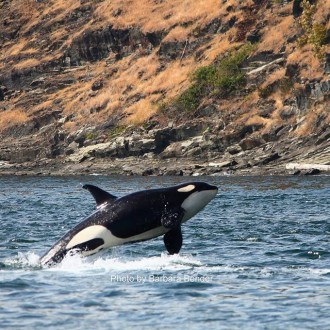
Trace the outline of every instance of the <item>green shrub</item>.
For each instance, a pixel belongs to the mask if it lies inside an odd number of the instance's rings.
[[[98,137],[97,133],[93,132],[88,132],[87,134],[86,132],[85,139],[88,140],[94,140]]]
[[[316,12],[316,4],[312,5],[307,0],[303,0],[301,3],[303,10],[303,12],[299,20],[300,25],[303,30],[303,34],[298,40],[299,46],[303,46],[309,44],[313,46],[314,52],[319,59],[323,59],[325,55],[325,45],[327,34],[327,30],[325,25],[315,22],[314,21],[314,16]]]
[[[281,92],[281,93],[285,95],[290,93],[292,90],[294,86],[294,84],[293,80],[287,77],[283,77],[279,82],[279,88]]]
[[[191,77],[192,85],[180,95],[170,104],[165,107],[166,108],[173,107],[178,111],[186,113],[189,113],[198,108],[202,98],[208,95],[214,95],[223,96],[241,87],[245,82],[245,74],[241,68],[242,63],[245,61],[254,48],[251,44],[247,44],[236,51],[231,53],[217,63],[201,67],[194,72]],[[162,113],[166,109],[162,105]]]
[[[126,130],[126,126],[115,126],[113,127],[109,130],[107,132],[107,137],[110,139],[116,136],[121,134]]]
[[[175,100],[174,105],[176,107],[183,111],[188,112],[192,111],[198,107],[200,99],[203,97],[204,93],[203,87],[198,85],[199,84],[194,84],[186,90]]]

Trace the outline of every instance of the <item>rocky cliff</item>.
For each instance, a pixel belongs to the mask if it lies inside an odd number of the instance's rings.
[[[326,1],[259,1],[218,0],[196,1],[131,0],[127,2],[104,0],[93,1],[81,0],[0,0],[0,135],[0,168],[2,172],[65,173],[88,173],[92,172],[152,175],[173,174],[187,175],[218,174],[231,172],[252,173],[257,170],[266,173],[285,173],[289,163],[330,165],[330,118],[329,109],[330,87],[330,3]]]

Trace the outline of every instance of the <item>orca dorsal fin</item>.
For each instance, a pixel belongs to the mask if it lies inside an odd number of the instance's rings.
[[[87,184],[83,185],[83,188],[87,190],[91,193],[94,198],[96,202],[97,206],[99,206],[105,202],[113,201],[118,198],[117,197],[107,192],[96,186],[90,184]]]

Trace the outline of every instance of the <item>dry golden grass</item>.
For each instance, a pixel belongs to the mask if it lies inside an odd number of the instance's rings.
[[[272,24],[263,29],[263,35],[262,39],[258,48],[259,51],[270,51],[279,52],[285,43],[286,45],[286,40],[294,34],[295,26],[294,19],[292,15],[286,17],[272,17]]]
[[[51,109],[53,105],[53,101],[51,100],[48,100],[44,101],[33,107],[33,108],[30,112],[30,114],[34,114],[44,110]]]
[[[289,3],[289,1],[284,1],[282,0],[280,5],[278,2],[274,1],[273,5],[272,16],[278,16],[283,17],[290,16],[292,13],[292,4]]]
[[[297,136],[305,136],[310,133],[311,133],[311,130],[314,125],[315,122],[317,118],[318,117],[314,114],[304,118],[304,120],[296,130],[295,132]]]
[[[108,104],[105,111],[104,112],[100,117],[101,117],[101,121],[105,119],[110,117],[112,115],[119,112],[120,111],[125,108],[123,103],[118,97],[115,99],[116,100],[109,103]]]
[[[158,58],[153,54],[148,56],[134,59],[134,56],[125,58],[121,60],[119,66],[120,70],[112,77],[110,81],[104,81],[103,89],[96,93],[91,93],[91,83],[79,83],[78,86],[67,88],[65,91],[65,98],[70,101],[66,102],[64,111],[65,115],[70,115],[74,114],[76,123],[82,123],[89,117],[89,124],[108,120],[111,116],[123,111],[129,115],[124,123],[137,124],[146,120],[157,111],[157,103],[164,99],[164,94],[168,97],[174,97],[177,93],[179,89],[187,85],[187,79],[189,75],[196,67],[194,60],[177,61],[170,63],[163,71],[158,72],[159,65]],[[137,95],[142,95],[143,99],[137,96],[137,101],[133,101]],[[107,68],[103,68],[105,77],[107,73]],[[55,98],[60,98],[59,94]],[[98,112],[96,116],[94,112]],[[61,90],[59,93],[63,94]]]
[[[239,115],[235,121],[236,125],[262,125],[263,127],[254,134],[261,135],[271,130],[275,127],[285,124],[289,124],[293,119],[283,121],[280,115],[283,108],[283,100],[280,90],[272,94],[271,97],[275,102],[274,106],[275,108],[270,117],[271,118],[264,118],[259,115],[259,109],[258,102],[260,98],[257,91],[255,91],[239,102],[235,102],[235,108],[242,108],[243,113]],[[225,107],[231,110],[233,105],[228,102]]]
[[[330,23],[329,17],[330,9],[330,2],[328,1],[318,1],[317,6],[317,10],[314,16],[315,21],[316,21],[322,24],[326,24],[329,29]]]
[[[265,118],[258,116],[260,115],[254,115],[250,117],[249,117],[246,122],[246,125],[264,125],[270,120]]]
[[[316,126],[319,119],[320,115],[322,115],[329,109],[325,109],[324,105],[319,105],[312,109],[307,112],[305,116],[303,121],[297,129],[295,133],[299,136],[307,136],[312,133]],[[325,119],[324,123],[326,124],[329,120],[329,116]]]
[[[193,68],[188,66],[188,62],[184,65],[178,61],[172,63],[163,70],[157,73],[158,65],[158,60],[152,55],[142,58],[133,62],[128,58],[121,60],[121,71],[114,77],[109,85],[103,88],[108,91],[85,102],[81,109],[85,109],[95,105],[95,103],[99,97],[102,97],[102,102],[106,103],[102,112],[102,117],[106,116],[110,116],[117,112],[124,111],[130,114],[125,122],[135,124],[140,123],[148,119],[157,109],[156,103],[160,101],[164,92],[168,96],[176,95],[178,88],[186,81],[189,74]],[[135,101],[126,108],[123,105],[129,104],[136,95],[143,95],[143,99]]]
[[[275,101],[274,106],[275,110],[272,112],[271,117],[269,122],[265,128],[267,130],[269,130],[277,126],[282,125],[294,124],[294,123],[296,119],[297,118],[293,117],[289,119],[283,119],[281,118],[281,114],[283,110],[284,105],[283,104],[283,99],[282,95],[280,91],[275,91],[277,92],[273,93],[271,98]]]
[[[51,18],[47,21],[47,25],[45,26],[50,26],[56,22],[63,20],[69,13],[80,6],[80,1],[78,0],[53,0],[48,2],[43,11],[43,15]]]
[[[83,83],[79,83],[74,86],[75,87],[70,87],[62,90],[60,91],[56,94],[56,98],[66,100],[65,104],[64,105],[64,110],[63,112],[65,116],[68,116],[79,113],[81,110],[84,102],[86,98],[86,95],[88,95],[88,91],[90,91],[90,84]]]
[[[69,121],[64,123],[63,127],[67,132],[71,133],[77,130],[79,126],[79,124],[77,122],[73,121]]]
[[[40,17],[43,13],[44,9],[50,4],[43,2],[38,2],[34,0],[11,0],[10,3],[10,7],[12,11],[19,14],[21,18],[24,22],[20,29],[20,34],[23,35],[27,32],[39,21]]]
[[[85,108],[83,110],[87,115],[91,113],[98,112],[105,109],[106,107],[110,101],[110,95],[109,91],[106,91],[99,93],[94,96],[89,98],[85,103],[83,108]]]
[[[124,119],[124,124],[133,125],[138,125],[143,123],[149,119],[153,114],[157,112],[157,107],[153,104],[152,103],[150,99],[148,100],[142,99],[126,109],[125,108],[125,113],[127,113],[128,117]]]
[[[12,67],[17,70],[21,70],[34,67],[40,64],[40,60],[39,60],[35,58],[29,58],[17,63]]]
[[[273,98],[275,102],[275,109],[278,110],[282,110],[283,108],[283,100],[282,95],[280,91],[278,91],[273,94]]]
[[[37,43],[42,38],[41,34],[43,33],[44,29],[52,31],[49,39],[54,42],[63,38],[63,36],[68,35],[65,25],[57,23],[63,21],[72,11],[81,5],[79,0],[56,0],[44,2],[37,2],[34,0],[14,0],[10,2],[10,9],[12,12],[19,13],[21,19],[24,23],[20,28],[20,34],[23,35],[29,34],[40,21],[44,19],[43,30],[35,33],[31,37],[27,39],[23,37],[19,38],[7,46],[0,55],[0,59],[18,55],[30,55],[38,53],[42,54],[45,52],[34,48],[35,47],[27,47],[27,44],[36,39]],[[80,34],[81,32],[74,31],[63,47],[69,47],[73,37]],[[48,57],[61,56],[58,54],[49,54]],[[48,61],[50,59],[45,57],[44,61]],[[19,66],[25,67],[25,64],[20,64]],[[53,26],[57,26],[55,30],[54,30]]]
[[[288,63],[291,64],[298,64],[306,55],[300,50],[302,49],[296,49],[296,50],[289,54],[287,60]]]
[[[239,44],[234,42],[230,42],[227,37],[225,38],[221,35],[217,35],[204,47],[206,51],[203,51],[205,59],[208,61],[201,63],[203,65],[208,64],[215,60],[215,59],[219,57],[219,55],[224,54],[229,51],[236,48]]]
[[[247,18],[244,7],[255,5],[255,1],[228,0],[224,2],[217,0],[176,0],[166,1],[144,0],[116,0],[90,1],[85,3],[94,10],[91,19],[78,22],[72,30],[68,31],[71,23],[65,25],[61,24],[71,13],[82,5],[80,0],[50,0],[41,4],[31,0],[12,0],[12,4],[24,9],[23,15],[27,15],[26,8],[31,8],[31,19],[23,23],[19,34],[24,35],[33,27],[36,32],[28,37],[21,37],[13,42],[7,42],[0,59],[24,55],[25,59],[18,63],[8,64],[0,66],[16,70],[32,67],[60,58],[65,50],[70,49],[73,40],[81,36],[88,29],[96,30],[112,25],[116,28],[128,28],[137,27],[144,32],[157,31],[169,32],[162,42],[192,40],[197,36],[199,30],[216,18],[225,25],[234,15],[239,23]],[[158,57],[158,47],[148,54],[138,51],[110,65],[104,60],[86,65],[86,69],[79,70],[75,77],[78,82],[51,95],[43,96],[45,101],[36,106],[32,106],[29,113],[33,114],[51,107],[55,100],[60,100],[64,116],[74,117],[64,125],[66,130],[71,131],[85,125],[99,124],[123,113],[127,115],[124,123],[137,125],[150,118],[157,110],[157,102],[172,100],[190,84],[190,75],[200,66],[209,64],[238,45],[235,41],[239,30],[235,26],[228,31],[212,35],[198,50],[198,59],[193,55],[182,60],[166,61]],[[295,43],[287,44],[287,39],[297,33],[297,27],[291,14],[287,15],[292,10],[292,3],[284,6],[263,7],[256,15],[256,20],[263,15],[265,22],[270,21],[262,31],[263,36],[261,42],[257,44],[257,51],[279,51],[285,45],[289,63],[298,63],[303,76],[310,79],[321,78],[323,67],[308,47],[294,50]],[[219,111],[231,112],[234,119],[239,118],[240,123],[262,123],[266,129],[281,122],[280,113],[283,106],[283,95],[279,92],[272,93],[271,97],[276,103],[276,109],[269,120],[258,116],[258,92],[256,91],[243,100],[216,100],[219,104]],[[318,11],[315,17],[330,28],[328,16],[330,1],[318,2]],[[44,38],[53,42],[63,42],[53,54],[35,47],[36,43]],[[285,69],[272,72],[261,87],[265,87],[284,77]],[[96,93],[91,91],[92,83],[98,79],[102,79],[104,87]],[[43,22],[42,31],[35,28],[41,21]],[[237,109],[242,109],[243,115],[237,113]],[[233,9],[227,10],[230,5]],[[28,4],[23,8],[24,3]]]
[[[205,0],[195,0],[197,1],[185,0],[161,1],[157,2],[148,0],[133,0],[124,2],[120,0],[104,0],[98,7],[95,12],[95,16],[106,21],[113,21],[115,25],[119,27],[128,26],[140,26],[145,31],[166,30],[177,24],[190,23],[198,18],[202,21],[206,22],[217,16],[221,9],[221,5],[219,1],[215,0],[203,1]],[[114,17],[115,12],[120,14]]]
[[[28,120],[28,116],[24,111],[23,109],[17,108],[16,109],[5,111],[0,112],[0,132],[1,132],[13,126],[24,123]]]
[[[16,56],[20,57],[25,56],[23,57],[29,56],[29,57],[38,55],[39,54],[39,50],[33,47],[29,47],[28,44],[29,41],[23,38],[23,39],[18,42],[11,44],[8,48],[4,50],[2,54],[0,54],[0,59],[7,59],[11,57],[16,57]]]
[[[300,73],[302,77],[311,80],[316,79],[320,79],[323,75],[323,69],[320,60],[316,57],[314,53],[311,45],[306,45],[303,47],[297,49],[288,56],[287,61],[288,64],[298,64],[301,69]]]
[[[35,0],[12,0],[10,3],[12,9],[16,11],[19,15],[23,16],[23,18],[27,19],[31,19],[37,11],[38,4],[37,3]]]
[[[94,93],[91,88],[92,82],[88,81],[88,82],[81,81],[60,91],[54,95],[54,99],[61,100],[66,100],[63,103],[63,115],[73,117],[72,121],[74,121],[77,126],[84,125],[87,121],[89,125],[95,125],[104,121],[108,113],[112,113],[113,109],[113,105],[115,103],[116,94],[115,98],[110,87],[106,85],[100,90]],[[77,74],[78,78],[82,75],[84,76],[82,72],[78,70]],[[101,72],[101,68],[95,68],[95,72]],[[67,127],[73,128],[74,124],[68,124]],[[94,68],[87,68],[90,70],[94,72]]]
[[[286,69],[284,68],[279,68],[279,69],[271,73],[267,78],[260,86],[261,89],[263,89],[275,82],[280,80],[285,77]]]
[[[23,32],[27,31],[31,29],[35,23],[46,18],[43,25],[43,29],[50,29],[50,39],[53,42],[60,40],[65,36],[69,35],[69,38],[65,41],[63,45],[60,49],[62,49],[69,46],[75,36],[81,35],[82,31],[76,31],[76,29],[72,31],[68,31],[66,25],[62,23],[69,14],[74,10],[80,7],[80,0],[53,0],[51,1],[47,1],[47,4],[41,3],[36,6],[38,11],[34,13],[34,20],[33,20],[25,25],[22,31]],[[89,22],[86,22],[85,26],[82,29],[84,30],[89,27]],[[56,29],[54,30],[53,26],[56,26]],[[33,1],[31,0],[24,0],[27,1]]]
[[[192,30],[181,26],[177,26],[173,28],[163,40],[163,42],[170,42],[187,40],[190,32]]]
[[[160,72],[156,75],[150,79],[149,83],[146,87],[146,93],[151,94],[160,91],[165,92],[167,99],[171,99],[181,90],[189,85],[189,81],[187,80],[189,76],[197,67],[196,63],[191,59],[187,59],[184,61],[174,61],[167,66],[166,69]]]
[[[20,42],[13,43],[12,46],[10,46],[4,54],[6,57],[11,56],[15,56],[21,54],[23,50],[26,46],[28,42],[28,40],[24,38],[22,38],[18,41]]]
[[[151,55],[142,57],[137,59],[134,61],[134,65],[128,67],[126,73],[129,76],[140,76],[140,80],[141,82],[146,81],[155,76],[160,66],[160,63],[158,58],[153,52]]]

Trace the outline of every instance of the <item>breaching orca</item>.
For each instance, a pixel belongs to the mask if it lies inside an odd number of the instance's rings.
[[[192,217],[201,210],[216,196],[218,188],[203,182],[191,182],[166,188],[139,191],[119,198],[95,186],[87,184],[82,186],[93,195],[97,205],[96,211],[62,237],[39,261],[44,265],[50,265],[60,262],[68,252],[76,252],[84,256],[88,256],[109,248],[115,246],[131,242],[143,241],[163,235],[166,249],[170,254],[179,253],[182,243],[181,224]]]

